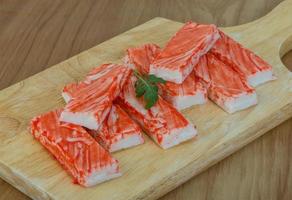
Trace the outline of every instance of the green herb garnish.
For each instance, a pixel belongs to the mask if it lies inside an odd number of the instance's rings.
[[[157,77],[154,75],[144,75],[140,74],[137,70],[134,70],[134,74],[137,78],[138,79],[135,84],[135,89],[136,97],[140,97],[144,96],[144,99],[146,103],[145,107],[146,109],[150,109],[155,104],[158,99],[158,88],[157,84],[160,83],[164,84],[166,81],[161,78]]]

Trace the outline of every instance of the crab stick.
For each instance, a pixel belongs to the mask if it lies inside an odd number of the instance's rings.
[[[119,171],[119,165],[117,160],[111,157],[109,153],[95,141],[85,129],[80,126],[69,123],[60,122],[59,117],[62,110],[55,110],[36,117],[31,121],[31,133],[58,161],[68,172],[74,179],[75,182],[86,187],[93,186],[97,184],[117,177],[121,175]]]
[[[188,22],[172,37],[163,50],[159,54],[154,61],[150,66],[150,73],[169,81],[179,84],[181,84],[192,71],[194,66],[198,62],[200,57],[209,51],[220,36],[218,30],[215,25],[206,25]]]

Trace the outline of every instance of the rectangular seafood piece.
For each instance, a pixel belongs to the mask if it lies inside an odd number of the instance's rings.
[[[119,171],[119,165],[117,160],[111,157],[109,153],[94,140],[85,129],[80,126],[68,123],[60,122],[59,117],[62,110],[55,110],[34,118],[31,122],[31,133],[59,162],[68,172],[73,177],[75,182],[83,186],[88,187],[93,186],[97,184],[117,177],[121,175]]]
[[[131,119],[126,112],[121,109],[120,106],[113,104],[111,110],[105,120],[101,124],[99,130],[88,130],[89,133],[105,148],[109,151],[113,152],[128,148],[139,145],[144,143],[144,139],[140,128],[138,124]],[[80,83],[72,83],[65,86],[63,90],[62,95],[67,103],[72,99],[72,95],[80,88],[84,87],[87,83],[82,82]]]
[[[159,84],[161,96],[175,107],[180,110],[184,109],[193,105],[206,103],[207,99],[207,91],[199,79],[193,71],[184,81],[182,84],[177,84],[169,81],[165,84]],[[132,48],[127,49],[127,54],[124,59],[125,64],[129,67],[138,71],[143,74],[149,74],[149,70],[150,64],[154,61],[155,57],[159,54],[161,50],[160,47],[154,44],[147,44],[140,47]]]
[[[142,131],[138,124],[132,120],[124,110],[118,105],[113,104],[113,105],[107,119],[103,122],[98,131],[90,130],[89,131],[94,138],[105,148],[109,151],[113,152],[139,145],[144,143],[144,139],[142,133]]]
[[[150,43],[149,44],[145,44],[141,46],[137,47],[128,48],[126,51],[126,54],[124,58],[124,64],[128,67],[134,70],[136,69],[137,70],[141,73],[144,74],[149,74],[150,70],[150,65],[159,54],[160,52],[161,54],[161,49],[158,45]]]
[[[257,97],[255,91],[256,90],[249,85],[244,77],[242,76],[230,66],[219,60],[216,56],[211,53],[208,53],[201,58],[199,63],[195,66],[195,70],[198,76],[200,76],[205,82],[208,88],[208,94],[209,98],[222,108],[229,113],[233,113],[237,111],[245,109],[256,104],[257,104]]]
[[[129,115],[133,119],[140,124],[143,130],[161,147],[165,149],[172,147],[180,143],[188,140],[195,137],[197,135],[197,131],[191,123],[180,113],[171,105],[165,101],[160,97],[154,106],[147,110],[144,107],[144,103],[143,98],[137,98],[135,94],[135,90],[134,85],[137,77],[132,76],[128,81],[125,86],[122,92],[116,101]]]
[[[219,32],[221,37],[215,44],[211,50],[211,52],[221,59],[223,61],[234,67],[235,70],[245,76],[251,86],[256,87],[256,86],[271,80],[273,80],[276,78],[273,76],[272,67],[268,63],[254,53],[247,49],[227,35],[220,31]]]
[[[207,99],[207,90],[206,88],[201,81],[199,77],[196,76],[194,70],[184,81],[182,84],[178,84],[171,82],[166,82],[166,84],[161,84],[159,85],[161,89],[161,95],[164,99],[170,103],[176,108],[180,110],[190,107],[190,106],[202,104],[206,103]]]
[[[220,36],[218,30],[215,25],[209,25],[197,24],[192,22],[188,22],[175,34],[167,44],[160,54],[156,57],[154,61],[150,66],[150,73],[169,81],[179,84],[181,84],[185,79],[192,71],[194,67],[194,65],[198,63],[200,57],[209,51]]]
[[[101,124],[105,119],[110,111],[112,104],[113,100],[118,96],[125,81],[128,77],[130,73],[130,69],[122,65],[114,64],[105,64],[96,68],[89,73],[84,81],[77,85],[75,85],[78,89],[73,93],[71,93],[71,99],[66,106],[60,117],[60,121],[67,122],[83,126],[89,129],[97,130]],[[69,101],[69,97],[62,95]],[[70,87],[74,87],[73,83]]]
[[[67,104],[70,102],[74,95],[77,91],[82,89],[88,86],[89,83],[81,82],[77,83],[73,82],[75,83],[70,83],[66,85],[63,89],[62,94],[62,96],[64,100]]]

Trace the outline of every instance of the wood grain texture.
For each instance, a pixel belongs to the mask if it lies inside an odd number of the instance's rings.
[[[291,16],[292,0],[287,0],[263,18],[244,25],[222,29],[243,44],[256,52],[274,66],[273,68],[278,80],[269,83],[257,88],[260,103],[255,107],[231,115],[227,114],[210,102],[202,106],[196,106],[182,111],[188,118],[197,125],[200,135],[197,140],[188,142],[166,151],[161,150],[154,143],[147,140],[145,144],[133,149],[113,154],[120,162],[124,174],[121,178],[102,184],[97,187],[86,189],[70,184],[71,180],[61,168],[27,132],[27,124],[33,116],[64,105],[60,93],[62,86],[75,80],[82,79],[86,73],[94,66],[109,61],[117,61],[122,58],[127,47],[140,45],[147,42],[153,42],[163,46],[182,24],[161,18],[157,18],[148,22],[82,53],[12,86],[0,92],[0,106],[2,122],[0,126],[1,135],[0,146],[0,175],[6,180],[22,191],[34,198],[43,199],[93,199],[97,197],[101,199],[151,199],[159,197],[216,163],[281,123],[292,116],[292,97],[291,86],[292,76],[283,65],[279,56],[279,50],[284,54],[288,49],[287,39],[292,31]],[[271,98],[271,94],[277,92],[277,98]],[[278,24],[278,29],[274,32],[274,24]],[[20,145],[21,149],[13,148]],[[260,38],[254,36],[261,34]],[[116,192],[111,192],[114,187]]]
[[[285,66],[291,71],[292,71],[292,50],[289,51],[282,57],[282,60]],[[291,48],[292,49],[292,45]]]
[[[205,172],[195,177],[175,190],[169,193],[160,200],[163,200],[236,200],[257,200],[261,199],[268,200],[291,200],[292,198],[292,148],[292,118],[237,152],[209,169]]]
[[[18,40],[23,36],[20,34],[16,34],[21,29],[22,33],[26,33],[26,28],[29,27],[29,23],[22,23],[21,18],[25,17],[24,21],[33,21],[35,17],[40,17],[45,9],[51,10],[57,1],[52,1],[49,7],[46,3],[38,4],[33,1],[9,1],[10,5],[6,6],[8,1],[0,1],[0,21],[1,27],[10,27],[9,31],[0,30],[0,40],[3,47],[4,43],[4,49],[11,48],[9,53],[4,54],[0,52],[0,59],[6,61],[9,57],[10,61],[6,63],[6,68],[1,66],[0,75],[0,87],[3,87],[26,77],[49,66],[51,64],[46,63],[42,66],[43,62],[47,59],[46,55],[41,56],[41,51],[45,48],[51,48],[49,45],[55,38],[53,33],[52,35],[52,27],[59,27],[59,25],[63,23],[70,27],[63,29],[62,34],[65,34],[62,38],[55,41],[57,47],[51,49],[52,54],[50,56],[52,64],[56,63],[83,50],[80,46],[72,53],[70,47],[75,46],[74,41],[83,40],[77,44],[84,45],[84,50],[103,40],[99,40],[103,35],[105,39],[109,38],[108,33],[109,35],[112,31],[114,35],[136,25],[135,23],[139,24],[151,17],[155,13],[161,16],[162,8],[156,9],[150,9],[143,14],[137,12],[137,14],[142,15],[131,20],[134,15],[126,16],[126,13],[107,24],[111,24],[110,28],[99,29],[99,31],[94,31],[84,35],[84,30],[82,29],[77,33],[71,27],[75,27],[74,23],[80,19],[79,17],[69,20],[69,18],[63,19],[61,14],[54,21],[54,23],[45,23],[41,26],[37,25],[34,36],[25,38],[29,40]],[[270,10],[278,2],[274,1],[258,1],[252,4],[248,1],[241,1],[241,3],[234,1],[217,1],[217,4],[213,2],[203,2],[196,1],[196,9],[191,17],[194,20],[199,21],[217,23],[221,20],[220,24],[227,25],[231,25],[248,21],[262,15]],[[188,15],[191,12],[186,12],[176,11],[177,7],[173,3],[167,7],[168,11],[164,13],[170,15],[165,17],[171,18],[172,14],[179,18],[178,20],[190,19]],[[84,42],[84,38],[76,37],[74,40],[66,41],[66,32],[67,34],[73,33],[77,35],[81,33],[88,38]],[[6,192],[2,195],[1,193],[0,199],[18,198],[15,192]],[[46,41],[38,42],[34,45],[30,43],[34,41],[29,38],[42,37]],[[104,16],[111,16],[114,11],[115,13],[115,5],[110,7],[111,8],[109,12],[104,12]],[[127,5],[120,9],[127,9],[131,10],[129,5],[134,5],[137,7],[133,2],[127,1]],[[52,38],[50,35],[38,34],[41,32],[46,30],[51,30]],[[6,191],[7,185],[1,183],[0,187],[0,191]],[[229,8],[234,8],[237,12],[223,12],[228,9]],[[28,53],[24,47],[31,44],[30,53]],[[23,51],[13,51],[18,45]],[[288,163],[283,160],[279,160],[276,162],[282,162],[283,166]],[[215,10],[219,10],[221,14],[215,16]],[[28,64],[18,61],[18,59],[24,59]],[[189,10],[193,7],[185,6],[184,10]],[[28,14],[34,14],[34,17],[26,18]],[[9,42],[3,43],[8,37],[11,37]],[[96,28],[87,26],[87,31]],[[29,58],[25,59],[23,53],[27,53],[27,54]],[[163,4],[168,4],[164,2],[158,5],[164,8]],[[108,19],[104,18],[102,23],[108,22]],[[21,67],[20,74],[19,76],[17,70]],[[26,197],[19,195],[19,200]],[[184,1],[183,4],[188,5],[188,1]],[[74,11],[72,6],[67,10],[69,11],[72,7],[72,12]],[[51,17],[48,17],[47,21],[51,21]],[[91,21],[98,20],[91,17]],[[32,4],[34,8],[28,9]],[[122,25],[118,22],[125,21]],[[157,7],[154,4],[148,6]],[[94,35],[94,37],[88,37],[88,35]],[[12,36],[9,36],[11,33],[16,35]],[[95,36],[98,40],[94,42]],[[2,73],[9,68],[9,71]],[[83,10],[78,6],[78,10]],[[141,6],[143,5],[143,1],[141,1]],[[69,3],[63,3],[62,6]],[[274,139],[279,139],[279,137],[275,137]],[[93,8],[90,12],[94,12]],[[95,21],[91,23],[95,25]],[[80,26],[77,22],[76,26]],[[36,56],[38,60],[34,60]],[[229,163],[228,159],[225,163]],[[254,165],[252,169],[256,167],[256,165]],[[216,190],[212,192],[216,194]],[[69,54],[64,53],[69,51]],[[123,26],[127,27],[129,28],[123,28]],[[73,2],[71,0],[69,4]],[[57,11],[60,8],[56,8]],[[223,13],[226,15],[221,15]],[[35,71],[30,70],[35,69]]]
[[[283,123],[232,155],[180,186],[163,197],[159,200],[224,200],[228,199],[245,200],[247,199],[252,200],[264,199],[269,200],[291,200],[292,198],[292,147],[292,118]],[[282,57],[283,64],[292,72],[292,49]]]
[[[292,172],[292,134],[292,120],[290,119],[272,130],[232,155],[210,168],[206,171],[190,180],[176,189],[161,198],[161,200],[225,200],[229,199],[244,200],[256,200],[260,199],[271,200],[292,200]],[[6,200],[10,199],[19,200],[29,200],[30,198],[0,179],[0,189],[1,193],[0,200]]]
[[[41,71],[97,44],[147,21],[158,16],[182,22],[189,20],[194,20],[199,22],[214,23],[220,26],[229,26],[244,23],[255,19],[266,14],[282,0],[257,0],[256,4],[253,0],[211,0],[207,1],[201,0],[184,0],[180,1],[170,0],[163,0],[159,1],[155,0],[104,0],[100,1],[92,0],[49,0],[0,0],[0,44],[1,48],[0,53],[1,68],[0,73],[0,89],[4,88],[10,85]]]
[[[19,191],[15,188],[8,184],[4,181],[1,178],[0,181],[0,193],[1,191],[0,199],[3,200],[8,200],[12,199],[17,200],[29,200],[30,198]]]

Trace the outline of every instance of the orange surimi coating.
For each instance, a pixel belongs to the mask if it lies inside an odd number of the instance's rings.
[[[254,53],[247,49],[242,46],[242,45],[235,41],[230,37],[225,34],[221,31],[219,31],[221,37],[215,44],[211,50],[212,53],[217,56],[221,60],[234,68],[237,72],[246,77],[250,85],[255,86],[270,80],[273,80],[274,78],[272,71],[272,67],[269,64]]]
[[[149,71],[150,65],[161,51],[160,47],[158,45],[154,44],[146,44],[140,47],[128,48],[127,50],[127,54],[125,58],[125,65],[133,69],[137,69],[140,73],[145,74],[149,74]]]
[[[200,78],[196,75],[194,71],[184,80],[185,81],[181,84],[177,84],[172,82],[166,82],[166,84],[161,84],[159,85],[161,89],[160,91],[162,97],[169,102],[179,110],[184,109],[191,106],[199,104],[204,104],[207,100],[207,90]]]
[[[75,92],[79,90],[83,89],[83,88],[88,86],[89,85],[83,82],[79,82],[81,83],[72,83],[68,84],[63,88],[62,95],[66,103],[70,103],[69,102],[72,98],[73,97]]]
[[[121,109],[119,105],[114,104],[106,120],[102,124],[98,131],[89,131],[99,143],[108,150],[112,152],[142,144],[145,142],[142,135],[142,131],[139,126],[139,125],[134,122],[128,115],[125,111]]]
[[[138,124],[137,124],[130,118],[126,112],[122,110],[119,106],[114,103],[113,104],[109,113],[105,120],[100,124],[99,130],[88,130],[95,139],[105,148],[111,152],[117,151],[138,145],[144,143],[142,132]],[[86,78],[87,82],[86,81],[78,83],[74,83],[66,85],[63,90],[62,94],[66,102],[70,101],[74,96],[75,93],[81,88],[85,86],[91,82],[95,79],[92,77],[97,77],[96,72],[98,75],[99,71],[95,71],[94,73],[91,72]],[[90,76],[91,80],[88,80]]]
[[[184,25],[171,39],[167,44],[160,54],[156,57],[154,61],[150,66],[150,73],[169,81],[181,84],[185,79],[191,72],[201,56],[208,52],[220,36],[219,35],[218,30],[215,25],[205,25],[189,22]]]
[[[34,118],[31,122],[31,133],[61,164],[74,178],[77,183],[84,186],[91,186],[106,180],[119,176],[120,174],[117,160],[111,157],[109,153],[104,149],[89,135],[87,131],[80,126],[68,123],[59,122],[59,118],[61,110],[55,110],[57,111],[52,111]],[[105,176],[102,178],[95,178],[100,172]]]
[[[256,98],[255,89],[249,86],[245,78],[239,74],[230,66],[219,60],[216,56],[211,53],[208,53],[202,57],[199,62],[195,68],[196,74],[202,78],[205,82],[208,88],[208,97],[228,112],[232,113],[238,110],[244,109],[248,107],[257,103]]]
[[[135,94],[135,89],[133,85],[137,79],[133,76],[128,81],[119,97],[117,98],[117,102],[129,115],[133,119],[138,122],[147,134],[159,145],[163,148],[169,148],[182,142],[192,138],[196,135],[196,130],[190,122],[180,113],[173,107],[168,103],[159,97],[159,98],[155,105],[148,110],[144,108],[144,103],[143,98],[137,98]]]
[[[206,89],[203,85],[198,77],[197,77],[193,71],[184,81],[182,84],[178,84],[171,82],[167,81],[166,84],[159,84],[160,89],[160,93],[164,99],[170,103],[178,109],[183,109],[196,104],[201,104],[206,102],[207,98],[207,93]],[[156,56],[161,52],[160,47],[154,44],[147,44],[140,47],[132,48],[127,49],[127,54],[125,58],[125,65],[133,69],[137,69],[140,73],[144,74],[148,74],[150,65],[154,60]]]
[[[64,87],[62,95],[67,104],[64,109],[60,109],[43,114],[32,119],[30,126],[31,133],[56,159],[68,172],[74,178],[74,182],[86,187],[92,186],[119,176],[119,162],[108,153],[144,143],[141,128],[162,148],[166,149],[193,138],[197,135],[197,129],[176,109],[182,109],[195,104],[205,103],[207,92],[209,98],[226,111],[232,113],[249,107],[257,103],[255,89],[249,85],[255,86],[274,79],[271,66],[261,58],[238,43],[218,29],[215,25],[205,25],[188,22],[172,37],[163,50],[155,44],[149,44],[136,48],[129,48],[125,57],[125,66],[117,64],[104,64],[92,70],[82,82],[69,84]],[[166,84],[159,84],[159,91],[163,99],[159,96],[154,106],[147,110],[144,107],[145,103],[142,97],[136,97],[134,85],[137,80],[130,69],[136,69],[143,74],[153,74],[166,80]]]
[[[89,74],[85,80],[74,94],[62,113],[60,119],[61,121],[68,122],[76,124],[81,125],[87,128],[97,130],[106,117],[110,111],[112,104],[112,102],[117,96],[120,92],[122,87],[130,72],[130,69],[121,65],[113,64],[105,64],[95,69]],[[85,84],[88,82],[90,84]]]

